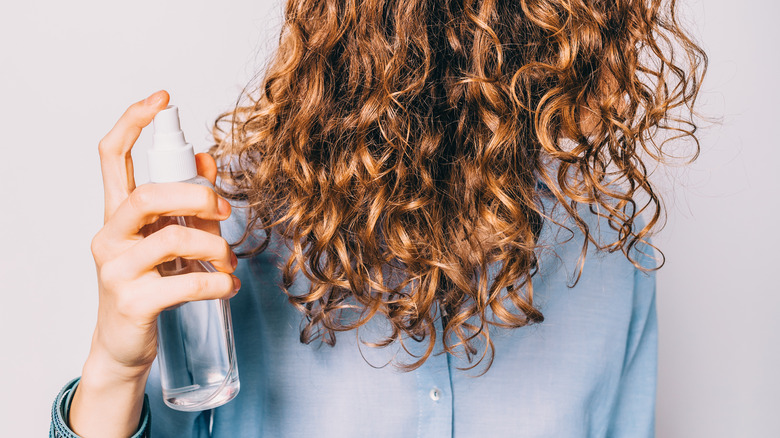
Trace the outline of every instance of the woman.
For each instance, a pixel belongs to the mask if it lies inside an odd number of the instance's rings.
[[[676,115],[692,110],[707,58],[675,21],[674,1],[645,0],[395,1],[289,0],[277,55],[261,84],[216,124],[213,155],[198,155],[198,172],[217,183],[219,195],[204,187],[175,184],[134,187],[130,149],[144,126],[169,102],[164,91],[130,107],[99,145],[106,197],[105,225],[92,241],[100,292],[98,322],[81,378],[68,384],[54,403],[52,436],[117,436],[327,436],[351,437],[652,436],[655,393],[656,329],[653,270],[660,266],[647,238],[661,217],[661,204],[648,177],[648,167],[665,159],[662,137],[694,136],[695,124]],[[185,301],[231,297],[231,301],[242,387],[237,399],[210,412],[174,412],[162,404],[155,359],[156,316],[161,310]],[[160,278],[154,266],[177,256],[211,261],[220,272]],[[162,215],[198,216],[201,228],[143,236],[142,228]],[[218,233],[217,221],[224,220],[221,233],[242,256],[240,262]]]

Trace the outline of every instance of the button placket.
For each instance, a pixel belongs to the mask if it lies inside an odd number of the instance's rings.
[[[416,370],[419,409],[418,438],[452,438],[452,431],[453,400],[451,389],[451,370],[449,366],[449,354],[433,354]],[[435,322],[437,331],[435,351],[443,350],[442,341],[443,330],[441,319],[437,317]]]

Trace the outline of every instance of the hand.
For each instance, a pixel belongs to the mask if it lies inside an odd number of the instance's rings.
[[[71,413],[71,427],[80,427],[79,434],[89,433],[101,436],[121,429],[120,422],[130,427],[126,436],[132,434],[138,423],[145,381],[156,353],[156,318],[163,309],[188,301],[232,297],[241,285],[236,276],[232,276],[237,260],[226,241],[219,234],[219,221],[230,217],[230,205],[208,187],[184,183],[148,184],[135,188],[130,150],[141,132],[168,103],[169,97],[165,90],[129,107],[109,133],[101,140],[99,147],[105,194],[104,226],[93,238],[91,247],[97,270],[99,297],[98,316],[89,356],[85,364],[81,382],[74,396]],[[177,257],[209,261],[221,272],[213,273],[199,272],[161,278],[156,269],[157,265]],[[199,229],[170,225],[145,237],[147,227],[162,216],[195,216]],[[118,408],[119,416],[111,425],[94,413],[108,396],[113,411],[117,409],[117,398],[126,399],[127,409]],[[216,164],[208,154],[197,154],[196,159],[199,174],[214,182],[216,175]]]

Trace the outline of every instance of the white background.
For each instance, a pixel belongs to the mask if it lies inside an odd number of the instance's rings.
[[[4,437],[46,436],[52,399],[64,383],[79,374],[88,349],[96,312],[96,285],[89,241],[102,224],[102,191],[96,145],[128,105],[159,89],[167,89],[181,109],[185,134],[199,151],[209,147],[209,129],[215,116],[231,107],[244,84],[261,68],[277,41],[282,4],[266,0],[224,2],[139,0],[116,5],[101,1],[44,1],[17,2],[0,7],[0,228],[0,327],[2,387],[0,422]],[[780,437],[780,301],[777,268],[780,151],[777,132],[780,120],[777,2],[712,0],[685,3],[687,20],[712,59],[701,100],[703,114],[720,119],[702,130],[702,156],[694,165],[660,175],[670,207],[668,226],[654,241],[667,255],[667,264],[659,273],[660,366],[657,423],[659,437]],[[145,150],[151,140],[146,132],[137,145],[139,181],[146,181]]]

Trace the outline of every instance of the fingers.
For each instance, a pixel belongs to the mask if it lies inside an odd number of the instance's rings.
[[[214,185],[216,184],[217,168],[215,160],[209,153],[200,153],[195,155],[198,174],[206,178]],[[195,228],[201,229],[219,235],[220,233],[220,227],[219,222],[215,221],[203,220],[194,216],[193,221]]]
[[[192,221],[192,227],[195,228],[206,231],[213,234],[220,236],[221,232],[220,222],[215,220],[211,220],[201,219],[197,217],[193,217],[189,219]]]
[[[125,200],[135,187],[132,158],[130,152],[142,129],[150,123],[158,112],[167,106],[169,99],[168,93],[162,90],[153,94],[143,101],[138,102],[130,106],[120,118],[112,129],[100,142],[99,149],[103,179],[105,198],[104,222],[108,221],[120,204]]]
[[[119,239],[130,238],[137,234],[142,227],[156,220],[161,216],[196,216],[202,219],[213,220],[224,220],[229,217],[231,209],[229,204],[225,199],[220,197],[210,188],[188,183],[166,183],[164,184],[145,184],[136,188],[118,208],[111,219],[104,227],[104,231],[109,235]]]
[[[210,154],[206,153],[200,153],[195,155],[196,161],[197,170],[198,174],[208,179],[212,184],[216,184],[217,168],[216,163],[214,159]]]
[[[158,313],[162,310],[185,302],[215,299],[228,299],[235,295],[240,288],[241,284],[240,280],[236,277],[226,273],[190,273],[158,278],[150,282],[150,286],[145,288],[138,294],[133,294],[132,301],[128,303],[129,306],[138,305],[146,306],[149,313]]]
[[[153,269],[159,264],[180,257],[191,260],[201,260],[210,262],[220,272],[230,273],[234,271],[237,260],[230,247],[223,238],[205,231],[174,225],[169,225],[137,242],[120,256],[110,262],[103,265],[104,276],[128,280],[139,277],[144,273]],[[114,265],[122,268],[114,269]]]

